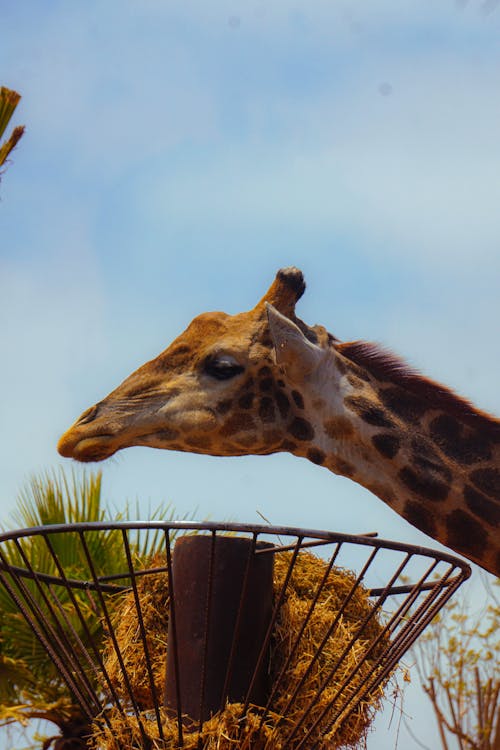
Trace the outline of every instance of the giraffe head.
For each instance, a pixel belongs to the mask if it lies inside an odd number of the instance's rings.
[[[452,392],[405,366],[401,361],[367,342],[341,342],[320,326],[309,327],[295,316],[295,306],[305,289],[302,273],[293,267],[280,270],[269,290],[252,310],[232,316],[219,312],[202,314],[158,357],[139,368],[101,402],[87,410],[59,441],[58,450],[62,455],[82,461],[102,461],[125,447],[137,445],[223,456],[272,453],[284,450],[306,458],[365,486],[418,528],[499,576],[500,572],[500,549],[498,540],[500,488],[500,421],[478,410]]]
[[[300,386],[305,380],[316,381],[330,365],[332,337],[321,327],[310,328],[295,316],[295,304],[306,289],[302,273],[293,267],[279,270],[269,290],[252,310],[231,316],[221,312],[205,313],[195,318],[184,332],[160,355],[137,370],[103,400],[83,413],[76,423],[60,439],[58,449],[61,455],[84,461],[101,461],[121,449],[135,445],[227,456],[293,451],[310,443],[314,429],[304,416],[304,396]]]

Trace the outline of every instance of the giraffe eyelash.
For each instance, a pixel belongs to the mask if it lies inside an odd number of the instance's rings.
[[[222,356],[215,356],[211,355],[205,360],[204,367],[204,372],[209,375],[219,380],[228,380],[240,374],[244,371],[244,367],[231,357],[220,355]]]

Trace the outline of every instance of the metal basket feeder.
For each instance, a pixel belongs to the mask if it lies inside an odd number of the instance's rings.
[[[81,748],[209,748],[226,746],[214,743],[215,721],[225,711],[232,721],[228,747],[309,749],[355,745],[354,737],[341,734],[359,714],[367,713],[360,737],[370,723],[370,701],[378,702],[383,687],[405,653],[470,573],[469,565],[454,556],[419,547],[382,540],[373,535],[358,536],[296,528],[219,523],[125,522],[68,524],[20,530],[0,535],[0,582],[50,658],[86,725],[80,736]],[[102,564],[103,544],[121,549],[124,569],[111,575]],[[153,620],[147,610],[145,595],[161,588]],[[133,625],[134,643],[120,640],[124,625]],[[105,743],[117,734],[117,720],[125,732],[115,746]],[[293,628],[284,617],[292,605],[297,606]],[[165,647],[158,658],[151,633],[157,627],[155,639]],[[137,555],[137,549],[161,550],[155,557]],[[142,694],[137,691],[137,663],[141,670]],[[316,641],[307,640],[316,627]],[[352,613],[361,601],[359,614]],[[136,661],[131,668],[130,651]]]

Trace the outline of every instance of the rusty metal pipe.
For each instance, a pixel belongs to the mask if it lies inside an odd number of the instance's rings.
[[[256,550],[273,545],[244,537],[192,535],[178,538],[173,553],[172,584],[176,621],[176,638],[169,624],[165,701],[166,708],[177,712],[179,698],[181,712],[200,724],[223,707],[226,701],[243,702],[253,681],[250,702],[265,706],[268,693],[268,659],[262,662],[254,679],[254,674],[262,644],[270,622],[273,600],[273,555],[256,555]]]

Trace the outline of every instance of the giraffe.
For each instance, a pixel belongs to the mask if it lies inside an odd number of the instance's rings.
[[[200,314],[162,354],[140,367],[102,401],[88,409],[58,441],[59,454],[84,462],[104,460],[120,449],[135,445],[222,456],[263,455],[285,450],[350,479],[369,489],[416,528],[491,572],[500,576],[500,420],[479,410],[447,388],[422,376],[395,356],[373,344],[361,341],[343,342],[319,325],[309,326],[295,315],[295,306],[305,290],[304,274],[294,267],[279,270],[269,290],[252,310],[234,315],[217,312]]]

